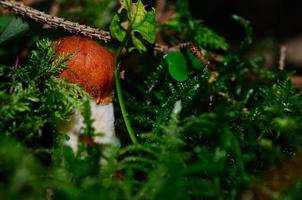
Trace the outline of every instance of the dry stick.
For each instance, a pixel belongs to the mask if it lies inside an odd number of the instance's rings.
[[[287,50],[287,47],[284,45],[283,44],[280,48],[280,53],[279,64],[279,68],[282,72],[284,70],[285,66],[285,62]]]
[[[52,16],[43,12],[34,9],[23,4],[22,3],[11,0],[0,0],[0,5],[13,11],[14,13],[22,15],[34,20],[48,25],[51,27],[57,28],[61,28],[70,32],[71,33],[76,34],[80,34],[87,37],[95,39],[103,40],[106,43],[110,42],[112,38],[109,32],[90,27],[85,25],[81,25],[77,23],[68,21],[64,19]]]
[[[23,0],[22,3],[26,5],[30,5],[42,2],[44,0]]]
[[[65,19],[53,16],[37,10],[18,2],[11,0],[0,0],[0,5],[5,8],[9,9],[15,13],[29,18],[41,23],[49,25],[50,27],[59,28],[66,30],[74,34],[79,34],[89,38],[102,40],[106,43],[111,42],[112,38],[110,32],[101,30],[87,26],[88,25],[81,25],[77,23],[65,20]],[[186,48],[190,50],[204,65],[214,68],[215,66],[211,64],[208,60],[205,59],[205,50],[199,50],[194,44],[190,43],[182,43],[178,45],[170,48],[166,46],[158,44],[155,44],[154,51],[158,53],[166,53],[172,50],[180,50]]]
[[[156,0],[156,21],[157,25],[160,25],[172,18],[173,14],[174,16],[174,12],[171,8],[173,7],[171,6],[170,6],[168,1],[166,0]]]
[[[59,3],[58,3],[55,1],[54,1],[51,6],[50,11],[49,15],[50,14],[52,16],[56,16],[58,13],[60,9],[60,7]],[[45,28],[43,29],[48,28],[49,28],[49,25],[45,24],[43,24],[42,28]]]
[[[181,43],[175,46],[171,47],[170,47],[163,45],[155,44],[154,52],[159,52],[166,53],[174,51],[178,51],[183,49],[187,49],[191,51],[193,55],[195,55],[201,62],[203,64],[208,67],[212,68],[212,69],[216,67],[215,65],[206,60],[205,56],[206,52],[205,50],[201,50],[195,45],[192,43],[189,42],[185,43]],[[214,59],[216,59],[216,55],[212,55],[210,56]]]

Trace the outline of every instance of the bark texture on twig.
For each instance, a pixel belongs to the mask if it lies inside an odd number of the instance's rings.
[[[50,27],[59,28],[69,31],[70,33],[83,35],[83,36],[95,39],[103,40],[106,43],[110,42],[112,38],[109,32],[101,30],[84,25],[80,25],[79,23],[68,21],[64,19],[53,16],[50,15],[32,8],[23,4],[22,3],[11,0],[0,0],[0,5],[13,11],[14,13],[22,15],[41,23],[49,25]]]
[[[32,8],[21,3],[13,0],[0,0],[0,5],[5,8],[9,9],[15,13],[34,20],[38,22],[42,23],[54,28],[60,28],[68,31],[71,33],[85,36],[94,39],[102,40],[106,43],[111,42],[112,38],[110,32],[90,27],[86,25],[80,25],[79,23],[73,22],[54,16],[45,13]],[[215,66],[208,61],[205,57],[206,51],[200,49],[195,45],[191,43],[181,43],[176,46],[168,47],[164,45],[156,44],[154,50],[157,53],[166,53],[172,51],[178,51],[185,48],[189,49],[203,64],[211,68],[215,68]],[[211,57],[215,60],[215,57]]]

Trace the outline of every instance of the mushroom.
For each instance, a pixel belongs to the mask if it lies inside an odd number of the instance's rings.
[[[75,53],[74,57],[67,61],[67,68],[61,72],[58,76],[66,79],[70,82],[80,85],[90,96],[91,117],[94,120],[92,125],[96,133],[101,133],[104,135],[98,135],[93,137],[94,143],[105,144],[112,144],[118,141],[115,135],[114,124],[114,113],[112,100],[114,85],[114,60],[113,56],[110,52],[93,40],[78,36],[67,36],[57,40],[52,44],[55,51],[54,60],[59,56],[66,56]],[[69,122],[64,122],[64,125],[59,128],[61,132],[64,132],[68,134],[70,138],[66,143],[67,145],[71,147],[74,152],[77,152],[78,142],[80,130],[84,125],[83,118],[80,111],[75,111]]]

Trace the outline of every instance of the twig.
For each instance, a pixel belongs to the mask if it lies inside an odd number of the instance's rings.
[[[83,36],[96,39],[102,40],[106,43],[110,42],[112,38],[109,32],[90,27],[85,25],[81,25],[77,23],[53,16],[50,15],[32,8],[23,4],[22,3],[11,0],[0,0],[0,5],[13,11],[14,13],[22,15],[41,23],[49,25],[50,27],[59,28],[69,31],[70,33],[83,35]]]
[[[169,4],[168,0],[156,0],[156,22],[157,26],[160,26],[173,17],[174,13],[174,12],[171,5]],[[162,30],[160,30],[159,34],[157,34],[156,38],[156,42],[160,44],[165,44],[165,42],[162,34],[161,33]]]
[[[280,48],[280,53],[279,64],[279,68],[282,72],[284,70],[285,64],[286,55],[287,51],[287,47],[284,45],[283,44]]]
[[[59,14],[60,7],[59,3],[55,2],[53,2],[50,9],[50,13],[48,13],[52,16],[57,16],[58,12]],[[50,26],[46,24],[43,25],[44,30],[45,28],[49,28]]]
[[[168,0],[157,0],[156,3],[156,14],[157,12],[156,21],[158,25],[160,25],[171,18],[173,16],[174,12],[171,8],[173,7],[169,6],[169,2],[166,1]]]
[[[0,0],[0,4],[5,8],[9,9],[15,13],[27,17],[36,21],[47,25],[51,27],[64,29],[74,34],[79,34],[90,38],[102,40],[106,43],[111,42],[112,38],[110,32],[90,27],[86,25],[81,25],[75,22],[73,22],[54,16],[45,13],[37,10],[18,2],[11,0]],[[170,51],[180,50],[186,48],[190,50],[203,64],[211,68],[215,68],[215,65],[211,64],[205,57],[205,50],[201,50],[192,43],[182,43],[178,45],[170,48],[166,46],[158,44],[155,44],[154,51],[158,53],[166,53]],[[213,59],[217,59],[217,56],[210,54]]]
[[[15,61],[14,69],[17,69],[19,66],[19,57],[17,57]],[[9,94],[12,94],[14,91],[14,87],[12,84],[9,89]],[[12,83],[14,83],[16,81],[16,77],[14,75],[12,78]]]
[[[183,49],[187,49],[193,53],[201,62],[203,64],[208,67],[213,68],[217,67],[216,66],[206,59],[205,56],[207,52],[204,50],[200,49],[195,45],[192,43],[188,42],[186,43],[181,43],[175,46],[171,47],[165,46],[166,45],[155,44],[155,45],[154,49],[155,53],[166,53],[174,51],[178,51]],[[210,54],[212,59],[218,59],[217,55]]]
[[[29,6],[30,5],[42,2],[44,0],[23,0],[22,3]]]

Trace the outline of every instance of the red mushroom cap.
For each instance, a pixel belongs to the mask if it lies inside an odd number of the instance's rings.
[[[69,36],[58,39],[54,42],[53,47],[55,51],[55,55],[54,59],[60,56],[67,56],[71,54],[76,53],[67,63],[68,67],[64,71],[59,74],[60,77],[64,78],[73,83],[79,84],[82,88],[94,98],[96,99],[97,103],[106,104],[110,103],[112,99],[114,84],[114,59],[112,54],[93,40],[78,36]]]

